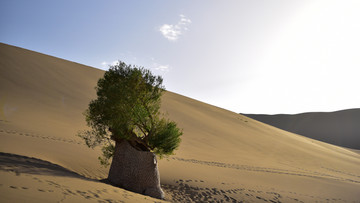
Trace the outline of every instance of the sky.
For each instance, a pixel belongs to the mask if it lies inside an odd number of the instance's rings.
[[[149,69],[155,74],[163,76],[166,89],[237,113],[290,114],[306,112],[327,112],[360,107],[360,1],[356,0],[250,0],[225,1],[199,0],[195,1],[145,0],[132,1],[112,0],[103,1],[93,0],[65,0],[61,1],[37,0],[0,0],[0,42],[32,50],[105,70],[118,60]]]

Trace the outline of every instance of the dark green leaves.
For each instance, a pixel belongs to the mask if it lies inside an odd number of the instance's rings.
[[[151,136],[149,138],[149,144],[150,146],[156,154],[163,155],[171,155],[175,149],[179,146],[181,140],[180,137],[182,134],[181,130],[177,127],[175,122],[169,121],[164,120],[166,119],[161,119],[157,125],[155,133]]]
[[[87,125],[93,129],[90,131],[85,131],[79,134],[90,148],[99,145],[103,145],[103,152],[104,156],[100,159],[102,164],[106,164],[108,159],[112,156],[112,151],[114,147],[111,140],[120,141],[124,139],[141,141],[149,149],[160,155],[170,155],[179,145],[182,132],[176,127],[176,123],[160,118],[160,108],[161,96],[165,89],[162,84],[163,80],[160,76],[154,76],[149,70],[129,65],[119,61],[118,65],[113,66],[105,73],[103,78],[99,79],[96,89],[97,93],[97,98],[91,101],[87,110],[84,114],[86,117]]]

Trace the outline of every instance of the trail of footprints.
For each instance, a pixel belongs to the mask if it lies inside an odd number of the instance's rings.
[[[0,129],[0,133],[15,134],[28,137],[38,138],[43,139],[47,139],[57,141],[68,143],[74,144],[85,145],[83,142],[78,141],[74,139],[69,139],[63,138],[52,136],[47,136],[39,134],[31,133],[18,132],[13,130],[10,130]]]
[[[162,185],[162,188],[172,197],[168,199],[177,202],[231,202],[235,203],[242,202],[252,202],[256,200],[262,200],[266,202],[271,202],[278,203],[282,202],[281,200],[282,196],[278,193],[274,192],[267,192],[251,190],[243,188],[223,189],[203,187],[191,186],[187,183],[194,181],[195,182],[205,182],[202,180],[183,180],[181,179],[176,181],[176,185]],[[272,198],[265,198],[260,194],[266,194]]]
[[[347,179],[328,174],[316,172],[317,171],[313,171],[297,168],[300,170],[298,171],[289,170],[273,168],[259,167],[243,165],[231,164],[224,163],[218,162],[214,162],[204,161],[192,159],[185,159],[177,157],[171,157],[170,159],[198,164],[226,168],[230,168],[240,170],[242,170],[260,172],[273,173],[285,175],[303,176],[308,177],[317,178],[320,176],[333,179],[335,180],[347,182],[360,183],[360,181],[359,180]],[[353,175],[355,177],[359,177],[354,175]]]
[[[183,180],[178,180],[175,185],[161,185],[173,198],[167,200],[179,201],[206,202],[224,202],[224,198],[226,202],[242,202],[231,196],[236,195],[243,195],[244,199],[249,198],[249,202],[255,198],[259,201],[261,200],[265,202],[281,202],[281,198],[285,198],[278,193],[274,192],[267,192],[248,190],[241,188],[226,190],[219,190],[216,188],[200,188],[191,186],[183,182]],[[294,171],[281,169],[249,166],[245,165],[230,164],[218,162],[211,162],[192,159],[187,159],[176,157],[171,157],[170,159],[204,165],[242,170],[261,172],[275,173],[279,174],[312,177],[316,177],[321,176],[337,180],[358,183],[360,183],[360,181],[338,177],[331,175],[297,168],[302,171]],[[14,134],[43,139],[47,139],[74,144],[85,145],[85,144],[74,139],[68,139],[52,136],[46,136],[38,134],[18,132],[13,130],[0,129],[0,133]],[[57,185],[55,186],[63,190],[64,199],[69,195],[80,195],[87,199],[92,198],[99,198],[99,194],[107,191],[96,191],[97,193],[90,191],[82,191],[78,190],[74,191],[62,188],[63,186]],[[346,174],[359,179],[360,176],[352,174],[348,174],[343,172],[328,168],[326,168],[327,170]],[[273,196],[271,199],[267,199],[258,194],[263,193]],[[124,202],[106,199],[102,200],[100,198],[98,202]],[[9,186],[10,188],[17,189],[29,189],[26,187]],[[299,200],[286,196],[286,198],[296,202],[302,202]],[[52,192],[54,191],[48,190],[37,189],[41,192]],[[340,199],[328,199],[332,201],[343,201]],[[57,184],[50,181],[46,181],[50,184]],[[187,180],[186,183],[193,180]],[[312,196],[307,197],[316,198]]]
[[[359,178],[360,178],[360,176],[358,175],[357,175],[350,173],[345,172],[333,169],[324,167],[321,168],[323,168],[330,171],[343,174],[354,177]]]
[[[198,164],[212,166],[242,170],[260,172],[273,173],[287,175],[302,176],[316,178],[320,176],[337,180],[347,182],[360,183],[359,180],[350,179],[346,179],[332,175],[298,168],[301,171],[296,171],[280,169],[273,168],[259,167],[249,166],[245,165],[229,164],[218,162],[214,162],[204,161],[192,159],[187,159],[176,157],[171,157],[170,159]],[[38,134],[18,132],[13,130],[0,129],[0,133],[2,132],[10,134],[14,134],[31,137],[43,139],[48,139],[73,144],[86,145],[82,142],[78,141],[74,139],[69,139],[52,136],[46,136]],[[346,173],[339,171],[333,169],[326,168],[327,170],[340,173]],[[345,174],[356,178],[360,178],[359,176],[352,174]]]
[[[33,180],[38,182],[42,184],[45,184],[43,188],[31,188],[19,185],[8,185],[0,184],[0,187],[8,187],[15,190],[36,190],[37,192],[44,193],[52,193],[57,192],[54,190],[60,190],[62,195],[63,195],[62,199],[57,202],[62,202],[71,196],[77,196],[81,197],[85,199],[91,199],[95,200],[100,203],[121,203],[126,202],[126,199],[128,199],[133,196],[129,192],[125,191],[121,194],[123,198],[121,198],[125,200],[119,200],[104,198],[101,197],[102,195],[110,192],[106,189],[98,190],[85,190],[87,191],[80,190],[59,184],[50,180],[42,180],[37,177],[34,177],[31,175],[27,174],[24,176],[27,176],[32,177]],[[113,189],[113,192],[118,193],[119,193],[119,189]],[[49,185],[50,186],[55,189],[46,189],[44,188],[48,188]]]
[[[329,198],[327,199],[323,197],[306,195],[304,194],[297,194],[296,192],[282,191],[277,192],[273,191],[265,191],[238,187],[230,189],[223,189],[203,187],[193,186],[189,185],[193,182],[204,183],[204,180],[176,180],[174,185],[162,185],[162,187],[170,197],[167,198],[167,200],[175,202],[231,202],[235,203],[246,202],[268,202],[272,203],[291,202],[298,202],[300,203],[304,201],[294,197],[294,195],[301,196],[305,198],[310,199],[309,198],[317,202],[327,202],[331,201],[340,202],[346,202],[345,200],[333,198]]]
[[[337,176],[324,173],[322,173],[298,167],[297,167],[287,164],[289,166],[299,170],[304,171],[308,173],[318,175],[316,176],[321,176],[331,178],[333,179],[342,181],[347,182],[360,183],[360,181],[359,180],[355,180],[347,178],[337,177]],[[322,166],[320,167],[329,171],[345,175],[360,179],[360,176],[350,173],[338,170],[325,167]],[[314,176],[309,176],[312,177]]]

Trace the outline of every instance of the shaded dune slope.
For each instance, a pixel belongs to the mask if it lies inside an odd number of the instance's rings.
[[[159,161],[159,166],[162,184],[167,194],[168,200],[201,202],[206,201],[267,201],[278,202],[301,201],[324,201],[328,199],[350,201],[360,199],[358,192],[360,188],[360,155],[350,150],[287,132],[244,116],[167,91],[163,96],[161,110],[165,113],[183,129],[182,143],[174,156]],[[97,159],[100,153],[99,149],[88,149],[75,135],[78,130],[86,129],[83,113],[91,99],[95,97],[95,87],[98,79],[103,75],[103,71],[57,58],[0,43],[0,88],[1,94],[0,151],[15,154],[37,158],[56,164],[87,178],[101,179],[106,177],[108,170],[101,167]]]
[[[76,173],[56,164],[46,161],[29,157],[6,153],[0,153],[0,175],[1,179],[0,192],[0,200],[3,202],[115,202],[162,202],[149,197],[145,198],[141,195],[132,193],[92,179],[86,178]]]
[[[305,136],[310,138],[345,147],[356,149],[360,149],[360,108],[355,109],[351,109],[333,112],[313,112],[291,115],[283,114],[275,115],[253,114],[244,114],[244,115],[284,130]]]

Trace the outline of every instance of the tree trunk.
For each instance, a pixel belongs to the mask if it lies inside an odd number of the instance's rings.
[[[160,177],[157,164],[157,160],[155,154],[149,151],[143,151],[135,149],[127,140],[123,140],[121,141],[117,141],[115,146],[115,150],[108,177],[109,181],[114,184],[125,189],[160,199],[164,199],[164,193],[161,188],[160,183]]]

